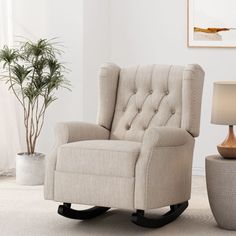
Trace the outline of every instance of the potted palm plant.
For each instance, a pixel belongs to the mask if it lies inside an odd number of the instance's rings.
[[[56,100],[55,91],[61,88],[65,88],[69,89],[70,85],[69,81],[65,77],[66,68],[58,59],[62,51],[57,48],[55,43],[53,40],[41,39],[36,42],[27,41],[20,43],[19,47],[15,48],[9,48],[8,46],[4,46],[0,51],[0,61],[3,69],[1,77],[9,86],[9,90],[11,90],[15,96],[22,108],[23,114],[23,122],[25,129],[25,138],[27,149],[25,152],[18,153],[16,157],[16,179],[17,183],[27,185],[36,185],[43,184],[44,178],[44,167],[45,155],[36,151],[37,140],[42,130],[45,118],[46,111],[50,104]]]

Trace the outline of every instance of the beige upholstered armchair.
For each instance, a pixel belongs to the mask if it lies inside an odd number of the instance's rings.
[[[107,63],[101,66],[99,78],[100,88],[100,99],[97,125],[81,122],[59,123],[56,128],[56,136],[57,140],[54,150],[47,158],[45,189],[45,198],[64,203],[58,207],[58,213],[66,217],[83,220],[92,218],[106,212],[110,208],[120,208],[133,210],[132,221],[139,225],[147,227],[160,227],[176,219],[187,207],[191,192],[192,161],[195,137],[199,136],[199,130],[202,90],[203,86],[204,72],[199,65],[189,65],[185,67],[172,65],[158,65],[136,66],[128,68],[119,68],[116,64]],[[158,218],[149,218],[145,216],[145,211],[159,207],[170,206],[170,211]],[[83,211],[73,210],[70,204],[83,204],[96,206]]]

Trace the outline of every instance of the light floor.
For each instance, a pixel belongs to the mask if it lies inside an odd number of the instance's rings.
[[[192,197],[189,208],[185,211],[183,215],[174,222],[162,228],[156,229],[148,229],[139,227],[131,223],[130,218],[131,212],[120,210],[112,210],[97,218],[87,221],[79,221],[67,219],[58,215],[57,212],[58,203],[50,201],[43,200],[43,191],[42,186],[32,187],[20,186],[15,184],[15,179],[7,177],[0,177],[0,236],[44,236],[48,235],[52,236],[93,235],[121,235],[125,236],[132,235],[169,235],[192,235],[196,235],[200,236],[209,235],[236,235],[236,232],[224,230],[218,228],[210,210],[208,202],[204,177],[193,177],[193,182]],[[161,211],[152,211],[157,214]]]

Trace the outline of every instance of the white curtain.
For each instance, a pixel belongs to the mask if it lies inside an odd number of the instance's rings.
[[[14,175],[15,171],[15,160],[16,154],[20,149],[19,135],[18,120],[17,115],[18,117],[17,106],[18,108],[16,101],[14,97],[8,89],[7,85],[2,81],[0,81],[0,175]],[[0,0],[0,46],[1,48],[6,44],[10,46],[12,45],[12,23],[11,19],[12,17],[11,0]]]

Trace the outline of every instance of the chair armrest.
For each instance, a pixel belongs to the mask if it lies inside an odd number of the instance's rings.
[[[58,147],[62,145],[67,143],[85,140],[108,139],[109,137],[110,131],[99,125],[82,122],[65,122],[63,123],[58,123],[55,128],[55,132],[56,140],[54,147],[50,154],[46,156],[46,166],[44,190],[44,197],[49,200],[53,200],[54,196],[54,171],[56,167],[57,155],[57,151]]]
[[[186,131],[184,129],[171,127],[154,127],[149,129],[145,132],[141,149],[141,152],[136,164],[135,175],[135,209],[144,209],[144,210],[156,208],[183,202],[190,198],[191,182],[192,161],[194,142],[194,138]]]
[[[104,139],[108,139],[109,137],[110,131],[99,125],[95,124],[88,123],[82,122],[65,122],[61,123],[58,123],[55,128],[56,143],[61,144],[85,140]]]
[[[168,147],[184,145],[187,142],[190,135],[186,130],[180,128],[170,127],[153,127],[146,130],[145,135],[144,135],[142,148],[149,147],[147,148],[156,147]]]

